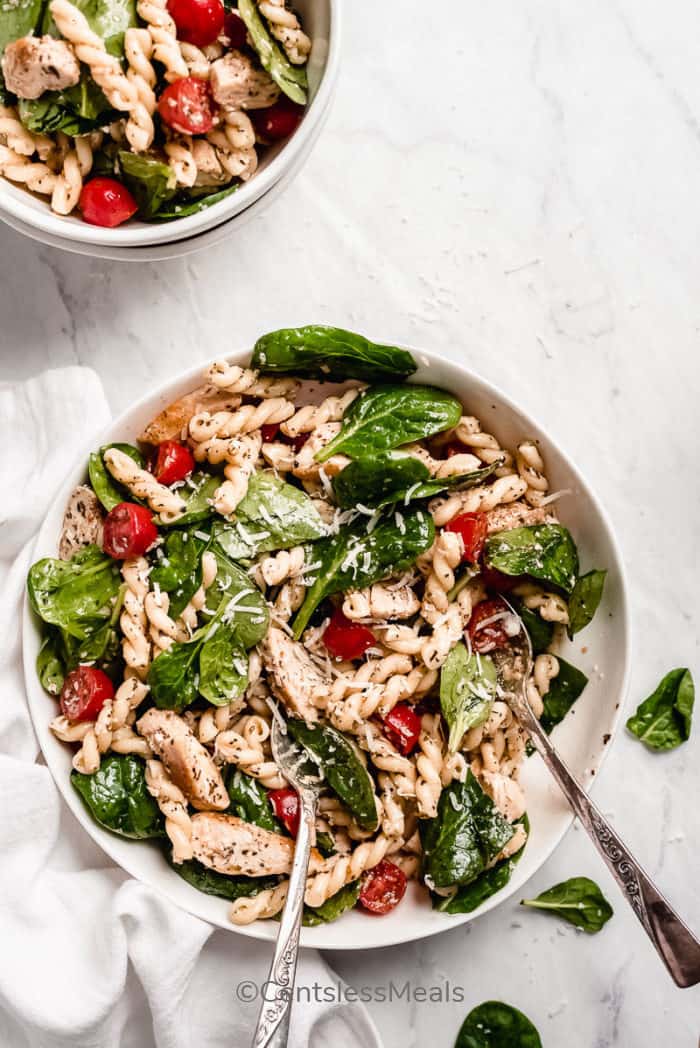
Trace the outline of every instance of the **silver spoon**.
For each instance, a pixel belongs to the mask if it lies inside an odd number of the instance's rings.
[[[490,653],[497,669],[506,700],[522,725],[527,729],[532,744],[545,762],[584,828],[593,841],[672,977],[679,987],[688,987],[700,983],[700,943],[672,908],[573,776],[555,750],[550,740],[529,705],[525,686],[534,664],[530,638],[522,621],[510,604],[505,601],[519,624],[519,630],[507,647]]]
[[[295,979],[306,882],[312,844],[315,838],[315,820],[317,800],[323,777],[318,766],[310,760],[306,751],[295,742],[287,732],[281,716],[273,716],[271,738],[272,752],[278,768],[300,797],[300,818],[286,902],[282,913],[277,941],[267,980],[264,986],[264,995],[252,1044],[253,1048],[287,1048],[294,983]]]

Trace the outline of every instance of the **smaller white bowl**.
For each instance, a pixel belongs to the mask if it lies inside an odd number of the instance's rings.
[[[0,176],[0,217],[17,229],[43,242],[57,246],[56,239],[86,246],[116,248],[138,248],[188,239],[202,233],[243,212],[270,190],[291,167],[297,172],[308,156],[317,137],[316,130],[322,124],[336,85],[340,54],[340,0],[296,0],[296,6],[313,44],[308,66],[310,101],[300,125],[291,138],[268,150],[255,175],[237,191],[217,204],[194,215],[164,223],[131,222],[112,230],[90,225],[77,216],[59,216],[52,212],[47,202]],[[83,251],[80,253],[100,255],[100,251]]]

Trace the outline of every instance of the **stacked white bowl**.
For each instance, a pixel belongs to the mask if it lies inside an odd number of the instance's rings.
[[[295,6],[313,43],[308,65],[309,103],[300,125],[290,139],[268,148],[254,177],[236,192],[214,205],[193,215],[161,224],[134,221],[115,229],[107,229],[87,224],[80,217],[55,215],[44,200],[0,177],[0,219],[16,230],[43,243],[84,255],[121,260],[152,261],[177,257],[220,242],[261,211],[291,182],[306,161],[320,133],[330,108],[339,69],[341,0],[296,0]]]

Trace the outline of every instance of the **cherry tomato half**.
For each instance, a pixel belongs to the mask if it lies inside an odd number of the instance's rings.
[[[144,554],[158,538],[158,531],[152,519],[152,513],[148,508],[134,503],[122,502],[108,512],[104,522],[103,551],[115,559],[121,560]]]
[[[421,727],[420,717],[409,704],[399,703],[391,709],[383,719],[383,732],[388,739],[401,754],[406,756],[413,750],[419,738]]]
[[[175,441],[165,441],[158,446],[156,459],[153,471],[156,478],[161,484],[170,485],[185,479],[193,472],[195,465],[194,458],[189,448]]]
[[[185,77],[167,86],[163,91],[158,102],[158,112],[162,120],[175,130],[182,133],[199,135],[210,131],[214,122],[214,105],[208,82],[192,77]]]
[[[477,563],[483,551],[488,533],[486,514],[478,513],[465,513],[456,517],[446,525],[445,530],[459,534],[462,539],[464,546],[463,560],[472,563]]]
[[[399,867],[387,860],[383,860],[363,876],[363,882],[359,897],[359,901],[363,908],[375,915],[385,915],[396,907],[405,894],[407,882],[405,874]]]
[[[133,196],[125,186],[115,179],[107,177],[95,177],[85,184],[81,192],[79,204],[84,222],[106,228],[115,228],[131,218],[138,211],[138,206]]]
[[[225,10],[220,0],[168,0],[167,8],[176,24],[178,32],[178,39],[201,48],[215,41],[224,27],[225,15]]]
[[[266,109],[253,112],[249,114],[256,130],[260,137],[268,141],[276,141],[287,137],[295,131],[300,122],[304,112],[304,107],[293,102],[284,96],[272,106]]]
[[[480,602],[473,610],[467,629],[472,648],[477,653],[484,654],[507,645],[509,641],[509,636],[506,617],[501,617],[492,622],[487,621],[507,613],[513,618],[507,605],[499,597]]]
[[[280,430],[279,424],[273,424],[266,424],[261,427],[262,442],[267,443],[274,441]]]
[[[340,609],[335,609],[323,634],[323,642],[333,657],[342,660],[360,658],[368,648],[374,644],[376,639],[372,631],[365,626],[352,621],[345,616]]]
[[[227,39],[229,48],[236,50],[240,50],[246,43],[247,37],[247,30],[245,24],[239,15],[233,11],[225,15],[223,34]]]
[[[105,702],[114,696],[114,687],[109,677],[101,670],[91,666],[81,665],[66,676],[60,694],[60,705],[62,713],[72,722],[95,721]]]
[[[299,796],[293,788],[284,788],[267,792],[275,814],[291,835],[296,838],[299,829],[300,813]]]

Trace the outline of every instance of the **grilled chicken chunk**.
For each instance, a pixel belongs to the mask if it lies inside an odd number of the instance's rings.
[[[203,411],[215,412],[225,410],[235,410],[241,403],[240,395],[227,393],[209,385],[198,388],[169,405],[150,422],[138,439],[147,444],[158,444],[168,440],[179,440],[192,416]]]
[[[518,504],[506,504],[498,507],[486,513],[488,532],[490,534],[526,526],[557,522],[556,516],[543,507],[536,508]]]
[[[204,813],[192,817],[192,845],[194,857],[205,866],[227,875],[262,876],[280,874],[288,874],[291,870],[294,852],[294,841],[290,838],[262,828],[231,815]],[[316,849],[312,849],[309,872],[316,872],[323,864],[323,859]]]
[[[220,772],[209,753],[197,739],[184,720],[173,711],[151,708],[137,723],[137,730],[148,742],[151,748],[162,760],[173,781],[183,792],[193,807],[201,811],[224,810],[229,806],[230,800]]]
[[[8,44],[2,58],[2,69],[7,90],[23,99],[37,99],[47,91],[59,91],[78,83],[80,79],[80,66],[70,45],[51,36],[38,37],[27,35]]]
[[[267,108],[275,102],[279,95],[279,89],[266,72],[256,68],[250,58],[237,51],[231,51],[223,57],[213,62],[210,68],[210,80],[213,96],[218,105],[247,110]]]
[[[85,485],[78,485],[71,494],[65,510],[59,546],[59,557],[63,560],[68,560],[83,547],[93,544],[101,546],[103,535],[103,510],[101,504],[91,488]]]
[[[319,670],[302,643],[295,641],[279,628],[271,627],[261,647],[262,660],[269,675],[270,684],[275,694],[290,712],[303,718],[308,722],[315,721],[318,717],[318,711],[314,704],[314,699],[324,697],[329,693],[330,683]]]

